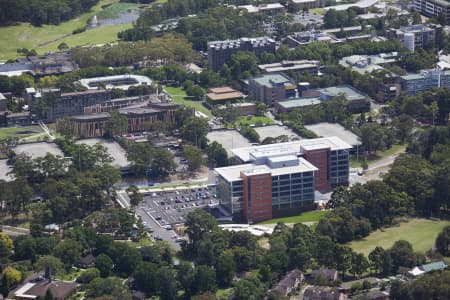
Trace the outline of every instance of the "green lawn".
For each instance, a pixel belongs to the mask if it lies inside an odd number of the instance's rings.
[[[271,119],[265,116],[252,116],[250,120],[247,116],[241,116],[237,122],[239,125],[239,123],[249,125],[256,125],[259,123],[269,125],[274,124],[274,121]]]
[[[174,102],[180,104],[188,106],[193,108],[201,112],[206,114],[208,117],[212,117],[211,111],[206,108],[200,101],[197,101],[189,100],[189,98],[186,98],[186,93],[183,89],[182,87],[166,87],[165,90],[170,94],[173,99]]]
[[[309,13],[313,14],[311,13],[315,13],[319,15],[325,15],[326,11],[324,8],[312,8],[314,9],[311,9],[310,8]]]
[[[279,222],[288,223],[298,223],[313,222],[317,222],[328,212],[326,211],[309,211],[311,212],[306,212],[301,214],[297,216],[286,217],[273,219],[269,220],[259,223],[260,224],[275,224]]]
[[[89,18],[100,13],[103,5],[116,3],[120,0],[101,0],[97,5],[92,8],[90,12],[84,14],[79,17],[57,25],[44,25],[40,27],[35,27],[27,23],[22,23],[14,26],[0,27],[0,60],[14,59],[18,56],[16,50],[19,48],[35,49],[40,54],[50,51],[55,51],[60,43],[65,42],[71,47],[86,44],[96,44],[110,42],[117,40],[117,33],[127,28],[131,28],[132,24],[128,24],[110,25],[86,31],[77,35],[64,37],[71,34],[74,29],[80,28],[85,26]]]
[[[392,146],[392,147],[384,151],[378,151],[374,156],[367,158],[367,163],[369,164],[377,161],[378,160],[388,156],[397,154],[402,152],[406,150],[406,145],[402,145],[397,144],[393,145]],[[353,155],[350,159],[350,167],[354,168],[358,168],[361,167],[361,161],[362,163],[361,156],[358,161]]]
[[[378,230],[374,232],[364,239],[352,242],[349,244],[352,249],[359,253],[363,253],[367,256],[376,246],[380,246],[386,249],[391,247],[395,241],[403,239],[409,241],[412,245],[415,251],[423,253],[433,247],[436,238],[439,233],[445,226],[450,225],[450,221],[434,221],[426,219],[417,219],[412,219],[406,223],[401,223],[400,226],[384,229],[384,231]]]
[[[30,136],[41,133],[40,127],[36,126],[31,126],[27,127],[13,127],[1,128],[0,131],[0,140],[3,139],[11,137],[22,138]]]

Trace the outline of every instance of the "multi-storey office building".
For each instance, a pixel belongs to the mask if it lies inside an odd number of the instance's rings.
[[[272,105],[279,101],[296,96],[296,90],[297,86],[293,80],[285,74],[281,73],[273,73],[269,74],[265,74],[254,77],[249,80],[249,96],[254,99],[262,102],[268,105]]]
[[[445,87],[450,88],[450,70],[445,70],[433,69],[431,70],[421,70],[420,73],[414,74],[409,74],[402,76],[400,76],[400,80],[402,88],[408,95],[414,95],[418,92],[426,91],[435,88],[441,88]]]
[[[85,108],[101,104],[111,100],[111,95],[110,91],[102,90],[91,90],[79,92],[63,93],[58,89],[54,89],[50,90],[46,89],[39,91],[33,91],[27,95],[29,105],[31,114],[35,114],[40,118],[44,119],[49,122],[53,122],[57,119],[63,117],[83,114]]]
[[[432,17],[436,17],[442,14],[445,19],[448,25],[450,22],[450,2],[445,0],[413,0],[412,2],[414,10],[426,16]]]
[[[393,39],[397,39],[403,43],[406,48],[413,52],[416,49],[434,45],[436,40],[436,34],[442,30],[442,26],[438,25],[429,26],[421,24],[414,25],[401,27],[398,29],[391,29],[388,33],[388,37]]]
[[[221,168],[216,168],[218,193],[221,205],[230,211],[235,219],[251,223],[286,215],[294,214],[314,208],[314,191],[328,192],[334,187],[348,184],[349,166],[349,151],[351,146],[336,137],[331,137],[267,145],[233,149],[232,151],[236,157],[243,162],[250,162],[245,164]]]
[[[208,42],[208,65],[210,69],[216,72],[226,63],[230,60],[232,55],[240,51],[249,51],[255,53],[256,56],[260,56],[264,52],[275,53],[276,49],[276,42],[272,38],[266,37],[259,37],[257,38],[241,38],[237,40],[233,40],[217,41]]]

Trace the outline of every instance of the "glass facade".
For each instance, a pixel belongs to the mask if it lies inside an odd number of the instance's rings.
[[[344,184],[348,182],[349,170],[349,150],[340,150],[336,151],[331,151],[329,158],[329,181],[332,187],[335,187]]]
[[[302,173],[295,173],[276,176],[272,176],[272,200],[273,210],[276,210],[303,206],[312,204],[314,200],[314,179],[313,172],[306,172]]]

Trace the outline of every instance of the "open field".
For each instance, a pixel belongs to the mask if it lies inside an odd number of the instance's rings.
[[[117,33],[127,28],[131,28],[132,24],[125,24],[109,25],[97,28],[72,36],[71,34],[74,29],[80,28],[85,26],[88,19],[100,13],[103,5],[112,4],[118,2],[118,0],[101,0],[97,5],[92,8],[90,12],[84,14],[79,17],[57,25],[44,25],[40,27],[35,27],[27,23],[22,23],[14,26],[0,27],[0,60],[14,59],[18,57],[16,50],[20,48],[34,49],[40,54],[50,51],[55,51],[60,43],[65,42],[71,47],[86,44],[96,44],[110,42],[117,40]]]
[[[391,247],[395,241],[403,239],[406,240],[412,244],[413,248],[416,252],[424,252],[433,247],[436,238],[439,233],[445,226],[450,225],[450,221],[431,221],[433,220],[414,218],[416,219],[410,219],[408,223],[403,223],[399,226],[375,231],[367,237],[363,239],[349,243],[349,246],[358,253],[362,253],[367,256],[376,246],[380,246],[386,249]]]
[[[367,159],[367,163],[369,164],[375,162],[380,159],[393,155],[398,154],[406,150],[406,145],[400,145],[396,144],[391,147],[391,148],[384,151],[378,151],[374,156]],[[361,163],[362,161],[361,159],[357,160],[354,156],[350,158],[350,167],[354,168],[358,168],[361,167]]]
[[[0,140],[7,138],[23,138],[38,134],[42,132],[42,131],[39,126],[29,126],[27,127],[11,127],[1,128],[0,131]]]
[[[211,111],[204,107],[200,101],[193,101],[188,99],[190,98],[186,98],[186,93],[183,89],[182,87],[166,87],[165,90],[170,94],[173,99],[174,102],[180,104],[188,106],[193,108],[205,114],[209,117],[212,117]]]
[[[327,212],[328,211],[309,211],[311,212],[306,212],[301,214],[297,216],[286,217],[273,219],[269,220],[259,223],[260,224],[275,224],[279,222],[282,222],[287,224],[290,223],[298,223],[313,222],[317,222],[323,217],[324,217]]]

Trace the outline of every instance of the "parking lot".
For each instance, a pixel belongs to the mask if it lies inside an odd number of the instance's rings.
[[[33,158],[43,157],[48,153],[50,153],[54,155],[58,155],[63,157],[64,155],[63,153],[55,143],[39,142],[37,143],[21,144],[11,149],[17,154],[20,154],[25,153],[29,155]]]
[[[207,187],[201,188],[182,189],[171,191],[151,192],[144,196],[144,201],[139,205],[143,210],[148,213],[163,227],[171,228],[170,225],[184,223],[187,214],[194,209],[203,207],[207,205],[212,205],[217,204],[215,190]]]
[[[117,142],[99,138],[93,138],[89,139],[86,139],[80,140],[75,143],[80,144],[85,144],[90,146],[94,145],[98,143],[105,147],[113,159],[112,164],[113,166],[120,167],[124,167],[129,165],[129,163],[126,157],[126,153],[125,151]]]
[[[268,125],[270,126],[254,127],[255,131],[259,134],[260,138],[260,141],[264,141],[263,140],[268,137],[272,137],[274,138],[280,136],[280,135],[284,135],[288,136],[290,140],[299,139],[301,138],[294,132],[289,128],[287,126],[277,125]]]
[[[232,156],[231,148],[232,149],[234,148],[247,147],[251,146],[251,143],[236,130],[215,130],[208,133],[207,137],[211,142],[215,141],[222,145],[227,152],[228,156]]]
[[[312,131],[317,135],[321,137],[326,137],[337,136],[345,142],[353,146],[361,144],[357,135],[356,135],[350,131],[345,129],[342,125],[335,123],[318,123],[311,125],[306,125],[305,128]]]

